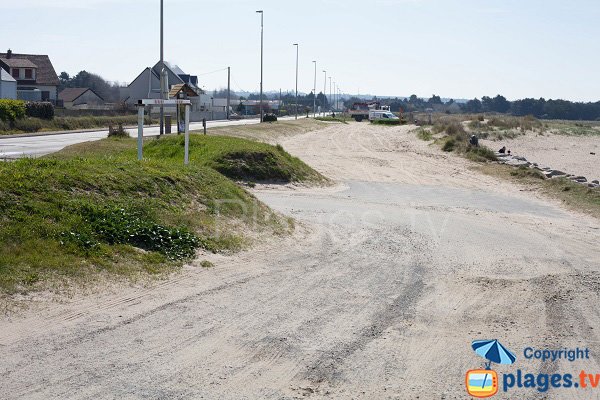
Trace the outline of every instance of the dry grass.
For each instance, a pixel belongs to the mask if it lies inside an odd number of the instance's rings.
[[[505,165],[493,163],[488,163],[477,167],[478,170],[488,175],[495,176],[527,186],[530,190],[538,192],[549,198],[559,200],[567,208],[588,214],[597,218],[600,217],[600,188],[590,188],[584,185],[573,182],[565,178],[559,178],[545,179],[543,175],[537,170],[526,168],[517,168]]]
[[[212,135],[231,136],[262,141],[269,143],[275,143],[277,138],[292,136],[309,132],[326,128],[330,124],[310,118],[305,118],[297,120],[280,121],[269,123],[235,126],[216,127],[208,129],[208,134]],[[196,131],[197,134],[202,131]]]

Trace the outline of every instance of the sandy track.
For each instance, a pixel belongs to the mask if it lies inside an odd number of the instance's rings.
[[[483,365],[468,347],[473,339],[498,338],[517,353],[519,367],[530,372],[600,371],[595,358],[584,363],[542,364],[521,358],[523,347],[589,346],[593,354],[600,354],[598,299],[600,284],[600,225],[597,220],[575,215],[516,187],[470,171],[468,162],[437,151],[408,133],[408,128],[383,128],[360,124],[338,125],[316,132],[280,140],[285,148],[340,184],[322,189],[265,187],[255,191],[258,198],[302,223],[295,236],[266,244],[232,257],[210,256],[217,268],[205,270],[192,265],[173,278],[144,288],[127,288],[118,294],[96,295],[29,311],[20,317],[0,322],[0,397],[36,399],[61,398],[220,398],[231,399],[250,398],[464,398],[464,372]],[[593,391],[550,391],[549,398],[596,398]],[[517,398],[540,398],[536,391],[514,391]],[[510,372],[511,367],[498,367],[497,372]]]

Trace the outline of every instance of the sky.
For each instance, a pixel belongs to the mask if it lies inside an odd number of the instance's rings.
[[[317,92],[329,87],[329,79],[324,83],[324,69],[343,93],[385,96],[410,96],[430,97],[433,93],[445,98],[463,99],[501,94],[511,100],[528,97],[592,101],[600,101],[600,21],[600,0],[363,0],[275,1],[227,0],[165,0],[165,59],[180,66],[186,73],[199,76],[200,85],[209,90],[227,87],[226,66],[232,67],[232,90],[258,91],[260,80],[260,15],[254,11],[264,9],[264,91],[295,91],[296,50],[292,43],[299,43],[299,92],[309,92],[313,89],[315,72],[313,60],[317,61]],[[3,53],[10,47],[15,53],[48,54],[58,73],[65,71],[72,75],[82,70],[99,74],[108,80],[129,83],[146,67],[159,61],[159,0],[1,0],[0,48]]]

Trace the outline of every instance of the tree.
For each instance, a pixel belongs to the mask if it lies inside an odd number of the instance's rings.
[[[428,100],[428,104],[431,105],[442,105],[443,103],[440,96],[435,95],[431,95],[433,96]]]
[[[463,106],[463,110],[466,112],[478,113],[482,111],[482,103],[479,99],[475,98],[476,99],[470,100]]]

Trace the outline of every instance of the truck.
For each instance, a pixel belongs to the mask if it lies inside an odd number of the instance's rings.
[[[369,119],[369,112],[372,110],[379,110],[381,107],[380,103],[375,101],[371,102],[355,102],[352,107],[348,111],[351,118],[358,122]]]

